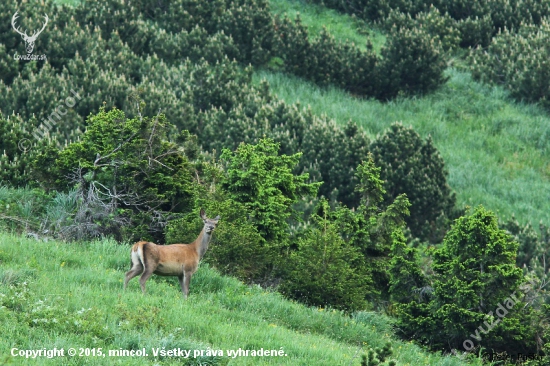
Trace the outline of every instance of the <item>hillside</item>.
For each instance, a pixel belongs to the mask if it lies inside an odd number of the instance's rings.
[[[494,211],[505,221],[514,215],[521,223],[530,222],[535,225],[542,221],[546,225],[550,224],[550,150],[550,117],[546,111],[536,105],[513,102],[502,88],[486,86],[472,80],[470,73],[449,66],[446,73],[450,80],[434,93],[414,98],[403,98],[388,102],[358,98],[338,88],[330,87],[323,88],[295,76],[266,70],[258,71],[254,76],[255,81],[267,80],[273,93],[288,103],[299,103],[304,107],[310,107],[314,114],[328,116],[342,126],[350,120],[363,127],[371,138],[375,138],[397,120],[411,126],[423,136],[431,135],[449,170],[449,184],[456,191],[459,205],[475,206],[482,204]],[[352,41],[362,46],[369,38],[377,50],[384,42],[384,36],[352,17],[321,6],[298,0],[271,0],[272,11],[277,14],[286,13],[293,19],[298,12],[312,35],[318,34],[321,25],[326,26],[337,39]]]
[[[550,200],[540,198],[547,197],[550,192],[550,118],[547,113],[533,105],[516,104],[508,99],[506,93],[499,88],[491,88],[472,81],[469,74],[453,69],[448,69],[450,80],[436,93],[419,98],[405,99],[384,103],[378,101],[358,99],[336,88],[322,88],[295,77],[268,71],[257,72],[255,81],[267,80],[274,94],[290,103],[298,102],[303,106],[309,106],[314,114],[325,115],[343,125],[350,119],[362,126],[373,139],[397,120],[411,126],[423,136],[431,135],[449,170],[449,184],[457,194],[459,204],[474,206],[482,204],[496,212],[504,221],[514,215],[522,223],[550,223]]]
[[[342,42],[352,42],[364,50],[368,39],[372,42],[374,49],[379,50],[385,41],[385,36],[379,31],[372,29],[356,18],[316,4],[298,0],[270,0],[269,4],[272,13],[282,17],[286,15],[294,20],[299,15],[305,26],[306,25],[311,36],[318,36],[323,28],[327,30],[338,40]]]
[[[257,85],[262,78],[268,81],[272,92],[289,104],[300,102],[302,107],[310,106],[315,115],[326,115],[341,125],[351,120],[364,128],[371,139],[380,134],[394,122],[399,121],[412,126],[423,138],[431,134],[436,148],[441,152],[449,173],[448,183],[457,194],[459,206],[482,204],[495,211],[504,222],[514,215],[523,224],[528,222],[550,224],[550,202],[547,198],[550,190],[550,123],[547,113],[536,106],[512,102],[503,88],[486,86],[472,80],[470,73],[448,67],[446,74],[450,79],[434,93],[384,102],[366,98],[359,98],[338,88],[322,87],[290,74],[270,71],[266,67],[254,69],[253,77]],[[299,13],[312,38],[317,37],[324,26],[339,41],[351,41],[362,48],[369,39],[377,51],[385,43],[385,36],[354,17],[305,1],[274,0],[269,3],[273,14],[293,18]],[[5,107],[4,114],[17,107],[22,114],[31,115],[51,110],[49,98],[40,103],[25,103],[20,107],[17,100],[26,98],[24,94]],[[180,118],[182,106],[169,105],[178,98],[175,94],[159,105],[175,124]],[[97,111],[93,106],[108,97],[102,96],[82,107],[82,115]],[[122,99],[128,93],[116,90],[107,95],[114,100]],[[69,138],[74,139],[74,131],[63,131]],[[63,4],[77,5],[76,1],[56,1]],[[29,88],[40,88],[40,84],[31,81]],[[71,85],[81,84],[77,78]],[[152,75],[160,80],[162,75]],[[152,98],[155,103],[160,99]]]
[[[319,0],[110,0],[103,2],[73,0],[15,1],[0,8],[0,26],[6,35],[0,48],[0,129],[0,364],[23,364],[16,351],[76,348],[78,356],[62,358],[61,364],[183,365],[360,365],[362,356],[382,357],[390,345],[392,354],[374,366],[483,364],[481,358],[497,354],[513,359],[529,352],[545,358],[527,365],[540,366],[550,363],[550,294],[545,287],[550,278],[550,145],[550,69],[544,57],[550,55],[550,0],[535,0],[531,8],[523,0],[480,1],[471,17],[462,13],[454,1],[398,2]],[[207,219],[203,212],[222,217],[198,273],[193,277],[189,300],[183,300],[177,279],[152,276],[144,297],[135,278],[123,292],[123,275],[129,268],[129,244],[143,239],[161,244],[191,242]],[[39,61],[23,57],[32,45],[16,27],[45,30],[35,45]],[[60,358],[39,357],[34,364],[60,364]],[[121,356],[116,353],[146,350],[145,356]],[[259,349],[277,354],[256,356]],[[181,356],[173,357],[165,352],[176,349]]]
[[[395,359],[402,365],[463,365],[456,357],[443,357],[425,352],[418,347],[395,339],[388,319],[378,314],[362,312],[350,317],[329,309],[311,308],[282,299],[279,294],[247,286],[232,278],[224,277],[204,263],[193,277],[188,301],[184,301],[176,279],[155,276],[147,283],[148,293],[143,297],[136,278],[131,282],[126,293],[122,292],[122,279],[129,266],[129,246],[107,241],[69,244],[37,241],[7,234],[0,234],[0,334],[0,359],[3,364],[20,364],[21,359],[10,357],[11,349],[92,348],[134,350],[149,349],[149,357],[110,357],[108,364],[133,365],[264,365],[359,365],[361,355],[370,347],[382,347],[387,340],[392,343]],[[189,350],[223,350],[224,357],[203,357],[186,359],[177,357],[153,357],[152,348],[179,348]],[[226,350],[240,349],[255,349],[284,350],[287,356],[258,358],[252,357],[228,357]],[[104,357],[87,357],[64,358],[63,363],[69,365],[106,365]],[[41,366],[59,364],[60,358],[38,358],[31,363]]]

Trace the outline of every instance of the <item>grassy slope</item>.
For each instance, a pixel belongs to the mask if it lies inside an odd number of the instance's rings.
[[[324,26],[337,40],[344,42],[348,41],[353,42],[362,49],[366,49],[367,40],[370,39],[375,50],[379,49],[385,41],[385,36],[378,31],[367,28],[364,23],[349,15],[338,13],[337,11],[315,4],[309,3],[304,0],[270,0],[270,6],[273,14],[283,15],[287,14],[293,21],[299,13],[303,24],[307,26],[310,36],[318,36]]]
[[[71,6],[76,6],[81,3],[81,0],[53,0],[53,2],[61,5],[63,4]]]
[[[504,220],[514,215],[523,223],[529,221],[536,225],[540,221],[550,226],[550,116],[534,106],[517,104],[508,100],[505,93],[500,88],[489,88],[473,81],[468,73],[448,69],[449,82],[434,94],[423,97],[384,103],[376,101],[358,99],[338,89],[332,88],[323,89],[290,75],[265,71],[256,72],[255,77],[256,82],[263,78],[268,80],[274,93],[289,103],[300,102],[305,106],[310,105],[315,114],[325,114],[341,123],[352,120],[363,126],[372,138],[383,132],[392,122],[399,121],[412,126],[423,136],[431,135],[446,162],[450,174],[449,183],[457,193],[459,204],[474,206],[482,204],[494,211]],[[299,12],[303,22],[313,36],[318,35],[323,25],[339,40],[350,40],[363,47],[369,37],[378,50],[386,38],[377,31],[371,31],[368,37],[358,30],[365,27],[351,17],[303,0],[270,0],[270,5],[274,14],[287,13],[292,19]],[[59,3],[77,3],[79,0],[55,0]]]
[[[260,348],[284,349],[288,356],[283,358],[200,360],[232,364],[258,364],[262,363],[300,365],[346,365],[359,363],[358,344],[381,346],[385,339],[391,340],[400,365],[459,365],[459,360],[425,353],[414,345],[393,340],[386,321],[381,315],[364,313],[359,320],[352,320],[339,314],[308,308],[282,299],[279,295],[244,286],[235,280],[222,277],[204,265],[194,277],[189,301],[183,303],[174,279],[166,280],[155,278],[149,282],[149,294],[143,298],[138,289],[137,280],[133,280],[127,293],[121,294],[121,280],[127,265],[127,247],[107,242],[77,245],[42,243],[0,234],[0,293],[10,293],[7,284],[28,281],[28,297],[18,310],[0,309],[0,361],[10,362],[9,350],[13,345],[20,348],[61,347],[101,347],[107,349],[152,347],[214,349]],[[533,107],[511,104],[501,90],[488,88],[471,81],[467,74],[449,69],[450,80],[440,91],[427,97],[384,104],[376,101],[359,100],[337,89],[322,89],[291,76],[263,71],[256,74],[255,79],[267,78],[274,92],[287,101],[310,105],[315,113],[324,113],[342,123],[350,119],[359,123],[374,137],[395,120],[410,124],[423,135],[431,134],[449,166],[451,186],[458,192],[459,202],[474,205],[482,203],[505,217],[515,213],[518,218],[535,222],[542,218],[548,225],[550,212],[548,202],[550,170],[548,162],[550,122],[545,114]],[[287,12],[293,18],[298,10],[312,35],[318,34],[323,23],[340,40],[350,40],[363,47],[367,37],[357,32],[357,23],[349,17],[302,1],[271,0],[273,11],[277,13]],[[93,308],[95,323],[107,324],[100,339],[94,339],[94,330],[81,333],[75,328],[50,328],[44,323],[32,327],[21,321],[24,314],[38,308],[38,300],[52,307],[46,314],[69,317],[82,309]],[[153,357],[143,359],[119,358],[108,360],[112,364],[151,364]],[[87,357],[67,359],[68,364],[104,364],[105,360]],[[383,45],[384,37],[373,31],[375,49]],[[181,358],[156,360],[164,364],[181,364]],[[58,364],[58,360],[42,360],[36,363]]]
[[[149,357],[141,358],[119,357],[109,359],[108,364],[142,365],[155,363],[181,365],[184,359],[176,358],[154,359],[150,348],[157,347],[191,349],[260,349],[283,349],[288,356],[261,358],[245,357],[212,359],[203,357],[202,362],[233,365],[260,364],[295,365],[359,365],[360,345],[382,346],[387,339],[392,342],[398,365],[462,365],[458,359],[430,354],[411,344],[395,340],[388,322],[383,316],[370,313],[360,313],[354,320],[338,312],[306,307],[283,299],[279,294],[267,292],[257,287],[248,287],[234,279],[221,276],[204,264],[192,279],[190,299],[183,301],[176,279],[154,276],[148,282],[148,295],[142,296],[137,279],[132,280],[126,293],[122,292],[122,280],[129,263],[129,247],[106,241],[84,244],[68,244],[56,242],[43,242],[0,233],[0,303],[5,306],[0,308],[0,363],[19,362],[9,356],[12,346],[21,349],[97,347],[108,349],[148,349]],[[89,357],[65,358],[66,364],[106,364],[105,358]],[[36,359],[32,364],[59,364],[60,359]],[[64,320],[77,321],[83,325],[66,324]],[[14,292],[24,295],[14,297]]]
[[[289,103],[299,102],[305,106],[310,106],[315,114],[325,114],[342,124],[351,119],[363,127],[373,138],[384,131],[392,122],[399,121],[412,126],[423,136],[430,134],[445,160],[450,174],[449,183],[457,193],[459,204],[474,206],[481,204],[496,212],[504,221],[513,215],[522,222],[530,221],[536,225],[541,221],[550,226],[550,116],[533,105],[523,105],[511,102],[501,88],[491,88],[474,82],[468,73],[448,69],[449,81],[435,93],[427,96],[384,103],[378,101],[358,99],[336,88],[321,88],[294,76],[264,71],[255,73],[255,80],[267,79],[274,93]],[[319,28],[326,19],[330,19],[331,30],[338,39],[353,38],[350,34],[357,31],[350,18],[322,7],[308,5],[299,0],[270,0],[275,12],[279,12],[286,7],[291,13],[299,9],[305,24],[311,29]]]

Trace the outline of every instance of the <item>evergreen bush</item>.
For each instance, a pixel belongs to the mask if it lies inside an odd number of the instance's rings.
[[[460,31],[457,27],[457,22],[446,13],[442,15],[438,9],[431,5],[429,11],[417,13],[414,18],[408,13],[403,13],[392,10],[384,21],[385,26],[390,32],[393,27],[409,29],[420,28],[433,38],[439,40],[442,48],[445,51],[456,49],[459,45],[461,41],[461,35]]]
[[[496,36],[487,49],[478,48],[470,54],[470,69],[474,78],[495,85],[501,85],[508,90],[513,98],[530,102],[539,103],[546,108],[550,108],[550,67],[548,62],[549,52],[547,45],[550,38],[550,23],[544,18],[539,26],[523,26],[518,33],[505,29]]]
[[[398,96],[404,96],[431,92],[448,80],[443,74],[447,65],[442,50],[441,41],[437,38],[433,37],[421,28],[399,28],[395,26],[390,32],[386,43],[380,52],[382,60],[378,65],[377,75],[380,79],[380,88],[377,94],[377,98],[383,100],[392,99]]]
[[[428,240],[435,243],[441,240],[448,226],[448,221],[458,215],[454,208],[456,199],[447,182],[447,172],[443,160],[429,136],[425,141],[410,127],[406,127],[399,123],[394,123],[384,134],[373,141],[370,148],[373,154],[376,165],[381,167],[381,177],[385,182],[385,201],[389,202],[394,199],[400,194],[405,193],[411,204],[411,214],[407,219],[407,224],[413,235],[423,240]]]
[[[147,239],[161,241],[163,228],[166,224],[167,212],[187,212],[193,193],[193,168],[188,158],[177,145],[169,141],[173,130],[162,113],[154,117],[141,117],[128,119],[122,111],[115,109],[108,112],[102,107],[98,114],[88,117],[88,126],[80,141],[72,143],[60,151],[54,148],[42,150],[33,163],[35,173],[40,183],[47,188],[62,191],[77,189],[80,200],[78,211],[75,215],[75,225],[67,229],[72,240],[103,235],[112,235],[119,239]]]
[[[536,343],[534,339],[534,330],[530,323],[534,311],[525,306],[525,300],[519,286],[525,282],[521,269],[516,267],[515,261],[518,245],[504,230],[498,228],[497,219],[494,214],[480,206],[470,215],[459,218],[445,237],[443,245],[433,252],[433,270],[431,295],[415,301],[405,302],[398,306],[399,321],[397,325],[402,330],[404,337],[414,339],[436,350],[449,351],[453,349],[469,351],[480,345],[490,352],[514,354],[536,352]]]
[[[312,223],[296,242],[296,250],[291,253],[285,266],[286,272],[279,290],[284,294],[312,306],[331,307],[343,310],[352,311],[364,309],[367,305],[365,300],[366,294],[372,287],[372,279],[369,273],[361,250],[350,242],[346,242],[340,235],[338,225],[327,216],[329,208],[327,200],[321,202],[311,218]]]
[[[299,153],[290,156],[277,154],[280,146],[271,139],[261,139],[257,145],[241,144],[234,153],[225,148],[220,158],[225,167],[225,175],[222,181],[222,188],[228,192],[230,198],[243,204],[252,215],[252,220],[264,239],[271,242],[282,244],[289,229],[288,219],[298,217],[291,206],[305,196],[311,196],[315,197],[320,183],[308,183],[308,174],[295,175],[293,171],[299,160],[301,154]]]

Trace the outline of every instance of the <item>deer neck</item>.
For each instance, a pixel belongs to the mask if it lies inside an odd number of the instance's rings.
[[[203,229],[197,238],[194,243],[195,244],[195,248],[198,254],[200,259],[202,259],[208,248],[211,237],[211,234],[206,233],[204,227]]]

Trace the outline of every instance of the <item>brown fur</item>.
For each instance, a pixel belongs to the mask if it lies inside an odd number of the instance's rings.
[[[214,219],[208,219],[202,209],[200,215],[204,223],[203,229],[195,241],[190,244],[159,245],[149,242],[141,241],[134,244],[131,250],[131,268],[125,275],[124,289],[126,289],[128,282],[133,278],[141,274],[139,282],[143,293],[145,293],[145,284],[152,274],[164,276],[177,276],[179,280],[183,295],[187,298],[189,290],[189,285],[192,275],[196,272],[200,260],[208,248],[211,235],[219,220],[219,215]]]

